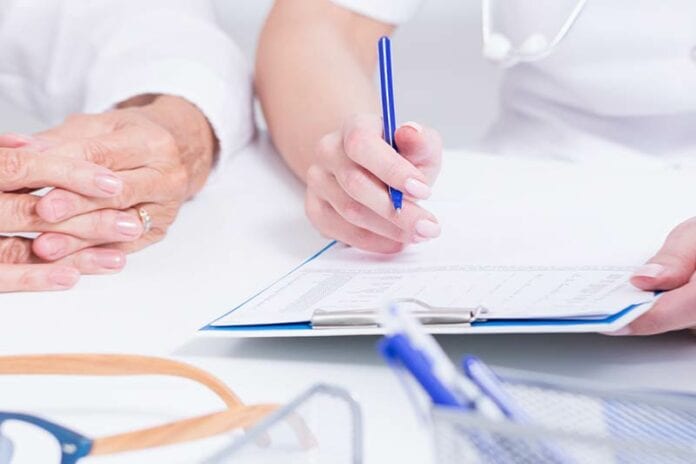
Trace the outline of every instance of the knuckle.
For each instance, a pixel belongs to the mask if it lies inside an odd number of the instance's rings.
[[[343,188],[348,194],[352,196],[362,192],[365,187],[366,179],[363,173],[356,169],[350,169],[342,171],[339,176],[341,184]]]
[[[111,230],[110,224],[112,223],[112,219],[113,215],[109,210],[100,210],[91,214],[91,224],[92,230],[101,235],[110,232]]]
[[[149,146],[153,153],[158,154],[175,154],[179,152],[179,148],[173,135],[168,131],[158,126],[155,126],[148,135]]]
[[[22,152],[14,150],[3,150],[0,153],[0,176],[4,181],[15,182],[20,181],[26,177],[27,173],[27,167]]]
[[[337,145],[335,141],[335,137],[333,133],[327,134],[321,137],[317,143],[315,151],[318,159],[330,159],[337,150]]]
[[[114,207],[117,209],[126,209],[134,205],[136,201],[135,199],[136,197],[135,187],[129,183],[124,183],[121,194],[113,200],[114,202]]]
[[[95,164],[106,167],[112,166],[114,163],[114,157],[112,152],[99,138],[92,138],[84,141],[84,151],[87,159]]]
[[[339,204],[339,211],[342,217],[349,222],[354,224],[359,223],[364,215],[365,211],[364,207],[354,200],[350,199],[347,199]]]
[[[36,211],[36,205],[38,201],[38,198],[30,195],[18,195],[12,200],[10,214],[16,223],[31,226],[35,226],[40,222]]]
[[[406,176],[402,164],[397,161],[397,157],[393,160],[387,161],[385,168],[385,175],[387,179],[399,180]]]
[[[30,261],[31,251],[28,241],[18,238],[8,238],[0,241],[0,262],[8,264],[12,264],[25,263]]]
[[[18,280],[17,284],[19,290],[25,290],[38,289],[42,287],[41,282],[40,274],[35,272],[29,271],[25,271]]]
[[[346,130],[344,137],[344,148],[348,156],[353,159],[355,155],[364,151],[366,145],[369,141],[369,134],[367,134],[365,130],[359,127],[353,127]]]

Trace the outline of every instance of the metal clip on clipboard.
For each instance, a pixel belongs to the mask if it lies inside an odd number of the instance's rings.
[[[417,306],[421,309],[414,310],[409,313],[425,326],[469,327],[473,321],[479,320],[479,316],[488,312],[484,306],[470,307],[444,307],[434,306],[415,298],[403,298],[393,300],[396,304]],[[311,324],[313,329],[367,328],[379,327],[379,309],[361,309],[345,311],[330,311],[318,309],[312,315]]]

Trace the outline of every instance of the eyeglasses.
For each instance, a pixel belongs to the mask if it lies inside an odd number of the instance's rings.
[[[105,455],[175,444],[209,437],[236,429],[249,428],[279,408],[274,404],[244,405],[231,389],[216,377],[191,365],[162,358],[132,355],[86,354],[7,356],[0,358],[0,375],[78,375],[89,376],[163,375],[187,378],[203,385],[215,393],[226,404],[227,409],[218,412],[125,433],[95,438],[90,438],[63,426],[30,414],[0,411],[0,464],[46,463],[51,464],[74,464],[86,456]]]

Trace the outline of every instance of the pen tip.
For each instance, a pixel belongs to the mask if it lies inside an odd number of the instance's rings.
[[[401,213],[401,207],[397,207],[396,209],[396,213],[398,214]]]

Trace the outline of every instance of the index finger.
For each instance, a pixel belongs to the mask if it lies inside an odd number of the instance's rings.
[[[382,130],[380,120],[376,115],[365,115],[354,118],[345,125],[343,132],[343,149],[349,158],[373,174],[386,184],[403,191],[408,191],[407,182],[427,185],[426,175],[405,158],[401,156],[389,145],[382,138]]]
[[[167,134],[157,128],[149,132],[141,127],[133,125],[128,125],[112,132],[99,136],[69,141],[52,147],[43,152],[47,155],[53,155],[87,161],[117,171],[137,169],[147,165],[151,160],[152,156],[168,148],[168,144],[172,143]]]
[[[73,192],[94,197],[111,197],[119,194],[124,186],[121,179],[108,169],[82,160],[47,155],[24,149],[0,149],[0,191],[11,191],[28,188],[60,187]]]

